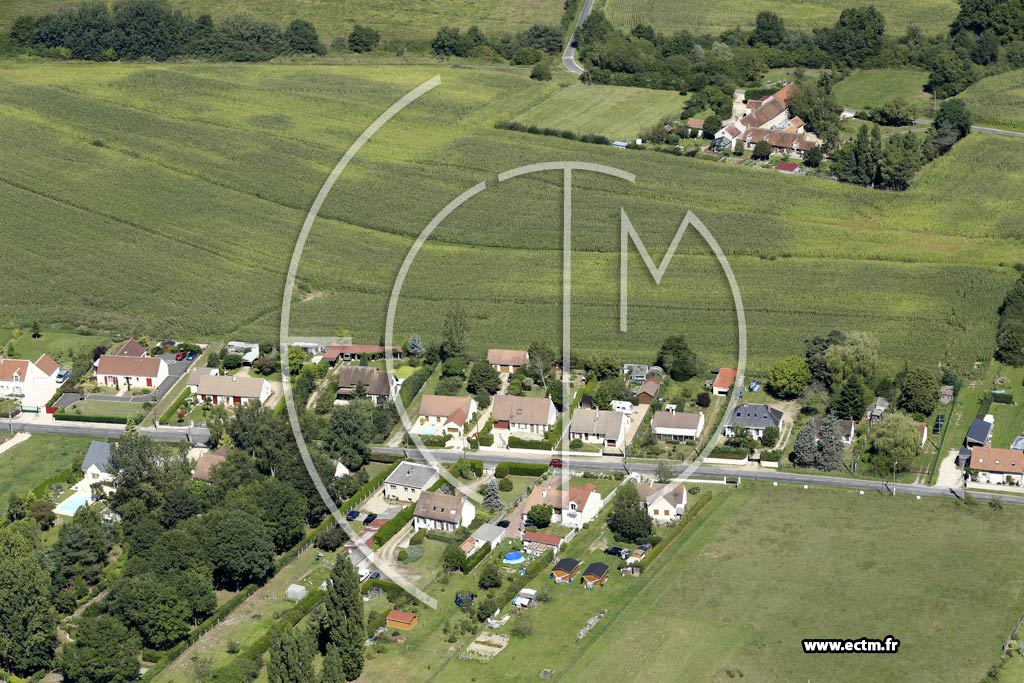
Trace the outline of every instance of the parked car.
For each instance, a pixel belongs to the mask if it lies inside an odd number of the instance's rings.
[[[553,468],[561,468],[564,466],[564,462],[559,458],[552,458],[549,463],[549,466]]]
[[[510,520],[501,520],[495,524],[499,527],[502,528],[508,528],[510,524]]]
[[[194,352],[189,352],[186,357],[185,360],[189,361],[193,361],[197,358],[197,354]]]
[[[378,515],[374,513],[370,513],[368,514],[367,514],[363,521],[364,524],[368,524],[374,521],[378,516]]]
[[[373,571],[368,575],[368,579],[380,579],[381,577],[381,573],[377,571]]]
[[[175,356],[175,360],[178,361],[182,361],[186,359],[187,355],[188,355],[186,351],[179,351]]]
[[[638,549],[644,551],[648,551],[654,546],[650,543],[644,543],[639,546]]]
[[[620,559],[626,560],[630,557],[632,553],[629,549],[624,548],[620,550],[619,555]]]
[[[619,547],[613,547],[609,547],[604,550],[605,554],[616,556],[621,556],[623,549]]]
[[[356,510],[350,510],[346,515],[346,520],[350,522],[356,520],[361,515],[360,511]]]

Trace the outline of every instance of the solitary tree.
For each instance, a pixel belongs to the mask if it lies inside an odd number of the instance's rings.
[[[812,424],[808,423],[797,433],[791,458],[794,465],[801,467],[812,467],[816,464],[817,458],[816,427]]]
[[[552,506],[543,504],[532,506],[527,514],[527,523],[538,528],[545,528],[550,525],[553,511]]]
[[[811,380],[811,373],[804,359],[796,355],[783,358],[770,368],[768,374],[768,389],[781,398],[791,398],[799,395]]]
[[[470,371],[467,382],[467,388],[470,393],[474,394],[485,392],[492,395],[498,392],[501,387],[501,379],[499,373],[493,366],[486,362],[482,361],[475,362]]]
[[[349,36],[348,41],[349,48],[354,52],[360,53],[365,52],[369,52],[376,48],[380,40],[380,36],[379,32],[371,28],[356,24]]]
[[[877,423],[872,434],[870,460],[880,474],[892,473],[893,470],[902,471],[907,469],[918,452],[920,441],[917,425],[909,415],[899,412],[889,412]]]
[[[502,582],[502,578],[501,573],[497,565],[493,563],[488,563],[483,569],[478,580],[478,586],[483,589],[495,588],[501,586]]]
[[[426,348],[418,334],[413,333],[406,345],[406,350],[409,355],[420,356],[426,352]]]
[[[752,158],[756,160],[768,160],[773,150],[771,145],[767,141],[761,140],[756,143],[752,152]]]
[[[697,374],[697,356],[689,347],[684,336],[676,335],[668,338],[663,342],[656,359],[655,364],[665,370],[673,380],[682,381],[689,379]]]
[[[461,571],[465,563],[466,558],[465,554],[456,543],[448,543],[442,555],[442,565],[445,571],[452,572],[457,570]]]
[[[464,313],[461,307],[457,307],[445,317],[443,329],[442,355],[446,358],[455,357],[464,357],[467,343],[467,325]]]
[[[841,469],[843,465],[842,457],[844,449],[841,430],[837,418],[830,414],[823,419],[819,435],[817,466],[821,469],[828,471],[836,471]]]
[[[39,321],[33,321],[31,324],[31,334],[32,338],[41,338],[41,327]]]
[[[675,475],[673,468],[666,463],[663,462],[658,464],[655,475],[658,483],[669,483]]]
[[[632,482],[627,482],[621,486],[613,501],[613,509],[607,520],[608,527],[612,532],[616,540],[628,542],[638,542],[650,535],[652,522],[635,486]]]
[[[503,508],[503,504],[500,495],[498,484],[495,480],[491,480],[486,487],[484,497],[484,507],[493,513]]]

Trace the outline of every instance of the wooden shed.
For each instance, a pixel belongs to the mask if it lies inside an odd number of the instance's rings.
[[[609,573],[609,567],[603,563],[597,562],[593,562],[587,566],[583,573],[583,582],[588,588],[603,585],[607,580]]]
[[[396,610],[392,610],[387,614],[386,621],[387,627],[402,630],[411,630],[417,624],[418,616],[417,614]]]
[[[551,576],[557,584],[565,581],[571,582],[579,572],[581,565],[579,561],[573,558],[566,557],[559,560],[552,571]]]

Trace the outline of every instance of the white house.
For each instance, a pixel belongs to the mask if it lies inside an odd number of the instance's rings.
[[[534,507],[540,505],[552,506],[552,523],[570,528],[581,529],[583,525],[596,518],[603,506],[603,500],[593,483],[588,483],[583,486],[571,488],[564,492],[553,486],[536,486],[530,493],[526,502],[522,507],[523,523],[526,524],[529,511]]]
[[[432,466],[403,462],[390,473],[384,482],[384,498],[408,502],[416,502],[422,493],[436,482],[440,475]]]
[[[651,424],[653,431],[658,438],[668,441],[692,441],[698,439],[703,432],[705,424],[705,417],[703,412],[693,413],[681,413],[673,411],[659,411],[654,414]]]
[[[627,416],[621,412],[589,409],[578,409],[573,413],[570,425],[570,439],[579,439],[585,443],[601,445],[602,447],[621,448],[625,446],[625,440],[628,422]]]
[[[168,366],[163,359],[156,357],[145,357],[102,355],[96,362],[95,378],[98,385],[130,390],[137,388],[157,388],[168,376]]]
[[[81,493],[91,495],[93,485],[99,484],[103,486],[103,490],[108,494],[113,492],[114,471],[110,462],[112,447],[111,443],[93,440],[90,445],[81,465],[83,477],[75,486],[75,490]]]
[[[484,523],[479,527],[459,546],[468,557],[486,545],[493,549],[505,538],[505,529],[494,524],[488,523]]]
[[[648,513],[654,522],[663,524],[672,522],[677,520],[684,514],[687,503],[687,492],[684,484],[668,485],[642,482],[636,486],[640,496],[647,508]]]
[[[25,407],[38,407],[43,405],[51,398],[58,388],[57,376],[60,370],[59,366],[48,356],[44,354],[36,362],[20,359],[0,359],[0,397],[17,399]]]
[[[261,378],[233,375],[204,375],[199,377],[195,392],[199,400],[203,402],[209,401],[215,405],[243,405],[256,401],[264,403],[270,398],[272,391],[270,383]]]
[[[424,491],[419,497],[414,510],[413,521],[414,528],[450,532],[454,531],[461,526],[469,527],[475,518],[475,508],[465,495],[456,496],[437,492]]]
[[[455,436],[463,435],[466,423],[477,410],[477,402],[470,397],[426,395],[422,398],[417,424],[414,426],[417,433],[423,435],[436,435],[449,434]]]
[[[768,427],[773,426],[777,428],[781,427],[783,416],[782,412],[770,406],[763,404],[741,404],[734,407],[733,411],[726,416],[723,427],[724,434],[729,437],[734,436],[738,428],[744,428],[749,436],[756,439],[760,439]]]
[[[507,431],[511,434],[517,434],[541,436],[554,425],[557,419],[557,411],[552,401],[547,397],[524,397],[501,394],[494,397],[492,405],[493,428]]]
[[[978,481],[982,483],[1020,486],[1024,477],[1024,452],[1010,449],[975,446],[971,451],[969,467],[978,472]]]

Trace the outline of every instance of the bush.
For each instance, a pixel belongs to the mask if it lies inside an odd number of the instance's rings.
[[[416,507],[414,505],[407,506],[393,518],[384,524],[377,532],[374,536],[374,546],[378,548],[388,541],[406,525],[411,521]]]
[[[400,550],[399,560],[406,563],[414,563],[423,557],[425,551],[423,545],[411,545],[407,549]],[[404,560],[402,556],[404,553]]]
[[[747,458],[750,452],[748,449],[728,446],[718,446],[711,452],[710,457],[723,459],[738,460],[742,460]]]
[[[509,436],[507,442],[508,448],[528,449],[550,450],[551,446],[544,441],[525,439],[513,436]]]
[[[992,392],[991,396],[992,402],[1000,404],[1014,404],[1013,395],[1009,393],[1000,393]]]
[[[697,395],[696,402],[699,407],[706,408],[710,406],[711,400],[711,395],[707,392],[702,392]]]
[[[499,480],[498,487],[500,491],[508,492],[513,490],[514,486],[513,481],[507,478],[503,478]]]
[[[550,66],[545,62],[538,62],[533,68],[530,75],[531,80],[546,81],[551,80],[552,75]]]
[[[416,545],[422,545],[427,536],[427,529],[418,529],[411,538],[409,542],[410,547]]]
[[[580,438],[575,438],[570,441],[570,450],[579,450],[584,447],[584,443]]]

